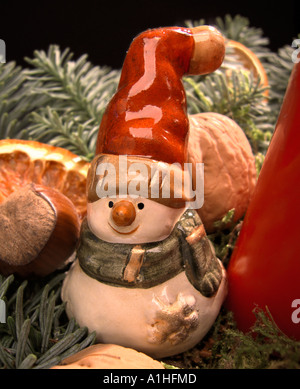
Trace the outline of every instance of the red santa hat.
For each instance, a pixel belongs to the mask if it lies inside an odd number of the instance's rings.
[[[130,162],[143,159],[147,165],[162,161],[164,168],[168,169],[168,165],[176,163],[183,165],[187,158],[186,147],[189,125],[187,113],[185,90],[182,81],[183,75],[207,74],[217,69],[222,63],[225,52],[224,37],[214,28],[207,25],[193,28],[187,28],[173,27],[148,30],[137,36],[133,41],[127,53],[123,66],[118,89],[109,104],[103,116],[99,131],[96,148],[96,156],[92,164],[90,179],[89,202],[96,199],[91,194],[95,188],[96,178],[91,176],[95,174],[97,164],[101,161],[109,159],[115,164],[117,156],[126,155]]]

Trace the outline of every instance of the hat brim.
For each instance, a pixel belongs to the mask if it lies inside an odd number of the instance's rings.
[[[87,196],[89,202],[93,202],[105,197],[139,197],[147,198],[173,208],[184,208],[188,202],[194,201],[195,195],[192,189],[191,172],[183,167],[178,163],[171,164],[142,157],[122,155],[100,154],[95,157],[91,163],[87,183]]]

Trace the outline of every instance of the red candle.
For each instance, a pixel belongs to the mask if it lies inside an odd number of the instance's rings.
[[[233,311],[239,328],[243,331],[248,331],[255,321],[255,317],[252,311],[256,305],[263,309],[267,306],[277,325],[286,335],[300,339],[300,204],[300,62],[294,66],[274,133],[259,176],[256,188],[246,214],[241,232],[228,267],[229,292],[226,305],[229,309]]]

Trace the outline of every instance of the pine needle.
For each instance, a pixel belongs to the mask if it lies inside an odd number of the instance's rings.
[[[270,114],[270,107],[266,104],[264,94],[265,88],[260,85],[260,79],[254,81],[252,76],[249,72],[242,70],[233,70],[229,78],[221,71],[217,71],[210,75],[201,78],[197,81],[190,77],[184,79],[189,110],[190,115],[201,112],[216,112],[227,116],[236,121],[244,131],[252,146],[254,152],[265,152],[268,146],[273,130],[273,124],[268,124],[268,118]]]
[[[0,330],[0,334],[2,341],[0,343],[0,368],[48,368],[61,361],[63,355],[71,355],[75,352],[92,344],[95,340],[95,333],[88,334],[87,329],[79,327],[74,320],[67,321],[62,319],[62,315],[64,311],[64,303],[58,302],[62,280],[65,274],[59,274],[42,286],[40,285],[41,281],[37,282],[24,280],[21,284],[11,276],[6,278],[1,276],[0,292],[2,290],[3,297],[11,301],[6,324],[1,325]],[[30,298],[30,294],[34,294],[32,301]],[[31,317],[27,316],[29,312],[32,313]],[[38,293],[34,293],[36,288],[38,288]],[[27,303],[31,300],[30,304]]]

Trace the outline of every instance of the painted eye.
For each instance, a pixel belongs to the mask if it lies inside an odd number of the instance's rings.
[[[144,203],[138,203],[137,207],[138,205],[138,209],[142,210],[144,207]]]
[[[114,205],[113,201],[109,201],[108,206],[110,207],[108,208],[112,208]]]

